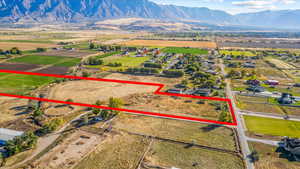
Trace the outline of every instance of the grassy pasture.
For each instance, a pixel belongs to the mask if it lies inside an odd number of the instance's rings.
[[[15,58],[8,61],[11,62],[23,63],[32,64],[49,65],[51,65],[52,64],[56,66],[63,66],[70,67],[74,66],[79,63],[81,59],[79,58],[72,58],[56,56],[47,56],[31,55],[27,55],[19,58]]]
[[[191,48],[175,47],[168,47],[161,50],[166,53],[171,53],[186,54],[208,54],[208,51],[203,49],[195,48]]]
[[[276,136],[284,136],[295,137],[300,138],[300,131],[299,133],[300,127],[300,122],[277,119],[259,117],[249,116],[244,116],[245,121],[248,131],[252,132],[253,133],[269,135]]]
[[[38,87],[46,84],[51,82],[55,80],[55,78],[53,77],[48,77],[34,76],[28,75],[10,74],[9,74],[4,73],[0,74],[0,91],[4,93],[22,94],[27,92]]]

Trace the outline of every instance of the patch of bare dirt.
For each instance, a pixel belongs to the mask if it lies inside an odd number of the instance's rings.
[[[76,164],[79,161],[87,154],[96,148],[96,147],[101,141],[101,137],[102,136],[93,134],[83,131],[79,130],[74,133],[66,139],[60,144],[51,150],[40,159],[34,164],[35,168],[42,169],[46,168],[49,169],[58,169],[56,168],[65,169],[70,168]]]

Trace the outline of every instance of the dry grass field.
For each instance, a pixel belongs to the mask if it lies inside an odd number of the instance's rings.
[[[1,112],[0,123],[2,123],[8,121],[15,120],[19,118],[24,117],[24,114],[21,112],[24,112],[26,108],[25,106],[27,106],[28,100],[22,99],[18,99],[7,97],[0,96],[0,108]]]
[[[121,134],[111,135],[97,147],[95,151],[81,161],[75,168],[76,169],[132,169],[136,169],[139,163],[139,159],[143,154],[149,144],[150,140],[149,139],[138,136],[129,135],[124,133],[119,133]]]
[[[58,46],[55,44],[39,43],[35,43],[19,42],[0,42],[0,49],[6,50],[10,49],[14,47],[18,47],[21,50],[33,50],[37,48],[49,48]]]
[[[250,148],[255,150],[258,152],[259,156],[259,161],[255,163],[255,168],[258,169],[296,169],[300,168],[300,163],[294,162],[290,162],[285,158],[280,158],[280,153],[274,152],[276,151],[276,147],[260,143],[258,143],[250,142],[249,147],[250,145]]]
[[[154,86],[137,85],[107,82],[89,81],[84,80],[82,81],[71,81],[64,83],[59,84],[53,87],[49,92],[49,98],[60,100],[65,100],[70,98],[77,102],[88,103],[92,104],[99,100],[106,100],[111,97],[125,97],[133,94],[144,93],[152,93],[158,88]],[[174,79],[158,77],[146,76],[135,76],[115,73],[108,75],[103,78],[110,79],[125,80],[141,82],[149,82],[160,83],[168,85],[175,84],[181,80],[179,79]]]
[[[51,99],[62,100],[72,99],[76,102],[94,104],[98,99],[103,101],[107,100],[111,97],[124,97],[131,94],[139,93],[143,93],[147,92],[150,93],[155,91],[156,87],[140,85],[125,84],[108,82],[88,81],[85,80],[81,81],[72,81],[56,85],[51,91],[49,96]]]
[[[222,169],[220,168],[229,169],[240,169],[244,168],[242,160],[235,156],[231,154],[217,152],[194,147],[187,148],[185,145],[176,144],[167,142],[159,141],[154,141],[153,145],[152,145],[150,150],[147,154],[144,160],[142,169],[152,168],[148,166],[153,166],[153,168],[171,168],[173,167],[185,169]]]
[[[193,142],[201,145],[219,148],[230,150],[236,150],[236,147],[234,139],[234,134],[232,129],[224,127],[198,123],[188,122],[178,120],[174,120],[158,118],[149,117],[136,115],[124,114],[122,113],[118,118],[113,121],[113,128],[117,130],[127,131],[137,133],[141,133],[146,135],[150,135],[174,140],[187,142],[191,143]]]
[[[267,59],[267,60],[276,65],[277,68],[284,69],[295,69],[295,67],[294,66],[283,61],[278,59],[271,58]]]
[[[141,46],[166,47],[184,47],[201,48],[215,48],[217,47],[216,43],[212,42],[208,42],[192,41],[175,41],[157,40],[132,40],[130,41],[123,42],[119,43],[122,45],[131,46]]]
[[[122,98],[125,102],[126,108],[135,110],[146,111],[156,112],[160,113],[177,115],[195,117],[213,120],[218,120],[220,112],[216,110],[216,106],[212,105],[213,101],[207,101],[197,99],[165,96],[150,94],[135,94]],[[224,106],[227,106],[226,102],[214,102]]]

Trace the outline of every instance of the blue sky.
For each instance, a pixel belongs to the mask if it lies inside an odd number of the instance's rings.
[[[200,7],[207,7],[211,9],[218,9],[226,11],[232,14],[248,12],[253,12],[265,10],[272,10],[293,9],[300,9],[300,0],[152,0],[150,1],[156,2],[160,4],[171,4],[183,6]]]

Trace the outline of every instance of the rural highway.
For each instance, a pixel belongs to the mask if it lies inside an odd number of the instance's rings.
[[[251,153],[250,148],[249,150],[248,140],[245,134],[245,133],[242,120],[242,115],[236,105],[234,101],[234,92],[232,92],[230,85],[230,81],[227,79],[225,79],[226,87],[226,94],[229,99],[231,99],[233,108],[236,116],[237,124],[237,128],[238,136],[240,143],[240,144],[244,159],[246,162],[246,168],[249,169],[254,169],[254,165],[248,157]],[[223,63],[223,60],[219,60],[221,61],[220,66],[222,74],[226,77],[225,67]]]

